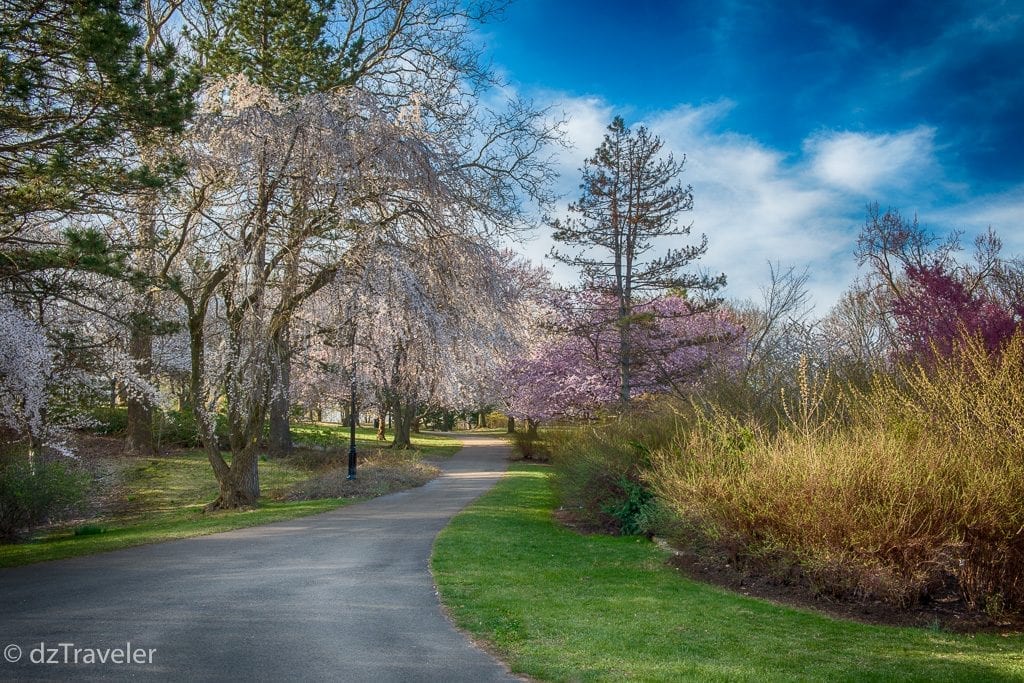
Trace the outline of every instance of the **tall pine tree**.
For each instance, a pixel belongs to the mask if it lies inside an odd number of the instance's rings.
[[[617,328],[619,340],[617,359],[622,404],[630,400],[635,351],[631,346],[631,328],[640,322],[633,313],[636,305],[668,291],[712,293],[725,283],[724,275],[713,277],[687,272],[686,267],[707,252],[707,239],[702,235],[699,244],[667,248],[661,256],[648,256],[666,238],[689,235],[690,226],[678,223],[679,215],[693,207],[692,188],[678,182],[686,160],[662,154],[664,143],[643,126],[631,131],[620,116],[614,118],[594,156],[583,163],[580,199],[569,206],[570,218],[552,222],[555,241],[574,249],[571,254],[552,248],[551,258],[581,270],[584,287],[613,295],[618,302],[617,319],[605,322]]]
[[[203,4],[217,28],[216,34],[200,37],[196,42],[197,51],[204,57],[204,72],[211,76],[244,75],[253,83],[267,88],[283,99],[328,89],[342,83],[342,65],[337,58],[336,50],[326,40],[325,31],[328,14],[333,4],[330,0],[232,0],[228,2],[204,0]]]
[[[179,132],[192,112],[193,83],[176,70],[174,50],[146,51],[142,43],[140,24],[130,15],[131,3],[120,0],[75,0],[70,2],[43,0],[36,2],[3,2],[0,14],[0,241],[7,252],[4,267],[10,268],[20,245],[19,236],[37,220],[54,220],[91,212],[105,205],[104,197],[112,193],[125,194],[160,182],[160,175],[140,162],[135,147],[140,139]]]

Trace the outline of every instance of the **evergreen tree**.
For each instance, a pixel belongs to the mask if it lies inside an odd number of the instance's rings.
[[[193,110],[194,75],[181,70],[173,44],[154,39],[153,22],[166,20],[181,0],[163,3],[152,0],[45,0],[34,2],[0,1],[0,252],[0,277],[7,291],[40,307],[51,297],[77,300],[112,295],[108,277],[129,278],[141,265],[127,258],[140,240],[112,230],[97,230],[97,215],[113,216],[121,226],[142,222],[141,207],[180,170],[171,156],[146,154],[183,129]],[[133,327],[146,316],[120,321]],[[84,273],[102,274],[99,280]],[[131,278],[144,289],[143,281]]]
[[[703,235],[699,244],[668,248],[660,257],[648,258],[658,239],[688,235],[691,226],[678,224],[679,213],[693,209],[693,189],[678,182],[686,161],[660,155],[665,144],[643,126],[631,131],[620,116],[614,118],[594,156],[586,161],[582,170],[581,197],[569,207],[570,218],[552,222],[554,240],[575,249],[570,255],[553,248],[551,258],[581,270],[585,287],[614,296],[618,304],[616,320],[605,321],[618,327],[619,343],[617,357],[620,402],[628,403],[631,393],[635,351],[631,346],[631,328],[638,323],[633,312],[637,304],[670,290],[686,292],[713,292],[725,283],[724,275],[712,277],[686,272],[686,267],[706,252],[707,240]]]
[[[342,65],[336,58],[336,51],[326,40],[324,31],[331,5],[330,0],[232,0],[228,2],[204,0],[203,4],[218,29],[216,34],[198,38],[195,46],[205,61],[205,72],[213,77],[242,73],[253,83],[269,89],[283,99],[331,88],[342,82]]]
[[[147,54],[140,40],[140,27],[129,14],[134,4],[119,0],[92,0],[19,2],[7,0],[0,3],[0,222],[5,248],[16,249],[16,238],[27,225],[27,219],[47,211],[59,217],[91,211],[106,194],[128,192],[161,182],[156,172],[140,163],[133,150],[139,139],[180,131],[192,110],[192,83],[175,69],[174,50],[166,49]]]

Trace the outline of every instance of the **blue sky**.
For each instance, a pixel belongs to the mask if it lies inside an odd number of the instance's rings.
[[[924,2],[895,0],[846,3],[722,1],[699,2],[518,0],[508,8],[503,21],[487,25],[480,36],[487,55],[517,92],[568,116],[567,132],[575,148],[560,155],[561,188],[571,200],[578,184],[578,168],[599,142],[604,128],[615,113],[653,128],[676,154],[688,155],[686,179],[695,190],[694,233],[707,233],[711,245],[703,266],[729,275],[729,297],[754,297],[767,276],[767,260],[808,268],[819,313],[823,313],[857,273],[851,249],[869,201],[899,208],[939,232],[959,227],[970,237],[991,224],[1004,239],[1007,254],[1024,251],[1024,1]],[[542,232],[525,250],[537,259],[551,244]]]

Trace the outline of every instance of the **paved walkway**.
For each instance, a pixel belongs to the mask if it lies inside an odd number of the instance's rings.
[[[9,645],[22,649],[18,665],[0,658],[0,679],[51,678],[198,680],[485,681],[515,681],[498,662],[469,643],[442,615],[427,563],[434,538],[454,514],[496,482],[506,466],[507,446],[499,439],[468,436],[464,448],[443,466],[444,475],[425,486],[317,516],[219,534],[0,571],[0,645],[6,657],[18,654]],[[45,643],[45,658],[78,660],[107,656],[107,664],[31,664],[40,654],[40,643]],[[130,640],[129,657],[145,663],[113,663]]]

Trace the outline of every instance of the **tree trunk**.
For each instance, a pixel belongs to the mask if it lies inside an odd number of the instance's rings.
[[[507,433],[511,434],[515,433],[515,418],[511,416],[508,416],[507,423]]]
[[[416,418],[416,407],[415,402],[396,398],[393,403],[392,412],[394,433],[391,448],[404,449],[412,448],[411,441],[411,436]]]
[[[207,506],[208,510],[221,510],[256,507],[260,493],[258,462],[259,461],[257,448],[253,445],[233,455],[229,470],[222,476],[218,473],[219,493],[217,498]]]
[[[156,306],[155,294],[148,289],[140,294],[141,298],[131,315],[129,354],[140,375],[148,381],[152,376],[153,317]],[[127,396],[127,435],[124,446],[125,454],[146,457],[155,455],[152,407],[146,397]],[[157,271],[155,258],[157,190],[151,190],[143,193],[138,202],[137,244],[134,253],[135,267],[147,275],[154,275]],[[158,156],[152,148],[143,148],[142,159],[146,165],[154,164]]]
[[[538,425],[537,421],[531,418],[527,418],[527,434],[532,437],[536,437],[538,434]]]
[[[283,331],[275,335],[272,346],[271,357],[272,366],[271,379],[271,397],[269,411],[269,428],[268,457],[283,457],[290,453],[294,447],[289,423],[290,403],[290,351],[287,331]]]
[[[379,441],[386,441],[386,428],[387,410],[382,406],[378,407],[377,430],[376,439]]]
[[[478,428],[486,428],[487,426],[486,411],[482,409],[478,414]]]
[[[629,403],[631,390],[630,361],[630,322],[628,317],[630,313],[623,304],[620,308],[619,333],[620,333],[619,346],[620,391],[620,402],[624,405]]]
[[[149,457],[156,454],[154,442],[153,417],[152,408],[146,398],[129,396],[127,402],[127,416],[126,437],[124,445],[124,454],[139,457]],[[129,343],[129,353],[141,375],[148,379],[151,373],[152,347],[152,336],[141,330],[133,329]]]

